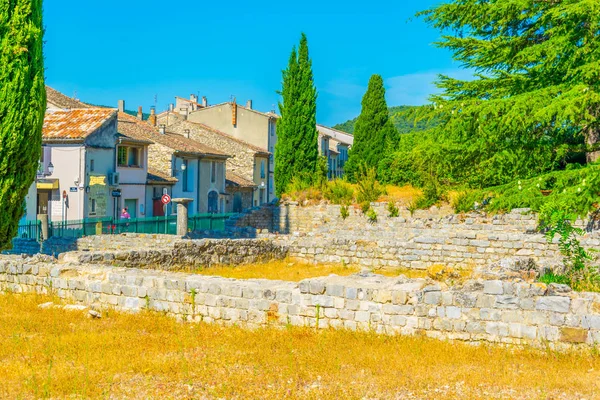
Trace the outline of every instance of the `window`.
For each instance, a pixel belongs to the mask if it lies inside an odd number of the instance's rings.
[[[141,167],[141,157],[142,149],[138,147],[123,146],[119,146],[118,151],[117,158],[118,166],[123,167]]]
[[[93,159],[91,159],[90,162],[90,172],[94,172],[95,168],[95,164]]]
[[[322,155],[327,156],[328,156],[328,148],[329,150],[328,139],[325,137],[323,137],[321,141],[321,145]]]
[[[265,177],[265,161],[263,160],[261,160],[261,164],[260,175],[261,179],[264,179]]]
[[[90,215],[95,215],[96,213],[96,199],[91,198],[93,199],[91,199],[90,211]]]
[[[192,191],[189,186],[189,177],[188,160],[183,160],[182,164],[182,180],[183,190],[184,192],[188,192]],[[184,165],[185,167],[184,169],[183,167]]]
[[[217,162],[213,161],[211,163],[211,183],[215,183],[216,181],[216,163]]]

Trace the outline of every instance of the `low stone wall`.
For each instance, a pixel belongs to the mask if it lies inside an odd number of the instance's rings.
[[[361,211],[351,208],[349,217],[343,220],[340,215],[340,206],[326,205],[300,207],[295,204],[267,205],[253,216],[273,214],[272,236],[276,242],[288,248],[290,256],[312,262],[327,262],[355,264],[371,267],[398,267],[423,269],[436,264],[455,266],[471,266],[484,265],[509,257],[533,258],[538,263],[550,267],[560,264],[562,259],[556,244],[548,244],[544,235],[537,230],[537,216],[525,209],[517,210],[507,214],[491,215],[474,213],[462,215],[448,214],[449,210],[432,209],[428,212],[420,210],[411,215],[405,209],[399,217],[391,218],[386,210],[386,204],[372,204],[378,215],[377,223],[369,223]],[[593,229],[594,224],[578,221],[577,226],[590,228],[580,242],[587,248],[597,248],[600,244],[600,231]],[[239,223],[250,223],[254,220],[248,216]]]
[[[576,346],[594,346],[600,344],[600,295],[592,293],[575,293],[563,285],[532,284],[513,277],[506,280],[484,278],[468,281],[461,286],[451,287],[425,279],[388,278],[377,276],[330,277],[306,280],[298,283],[262,280],[238,280],[179,273],[87,265],[70,265],[4,255],[0,260],[0,291],[54,293],[65,300],[77,302],[99,309],[110,308],[127,311],[147,309],[166,312],[181,319],[256,327],[272,324],[373,331],[388,334],[417,335],[474,342],[486,341],[540,346],[546,343],[558,348]]]
[[[4,253],[8,254],[29,255],[42,254],[56,256],[62,253],[72,251],[77,249],[77,239],[72,238],[52,237],[42,243],[34,239],[16,238],[12,240],[12,248]]]
[[[88,246],[90,251],[82,251],[67,253],[62,256],[61,261],[88,264],[106,264],[126,267],[159,269],[164,270],[199,267],[209,267],[213,265],[239,265],[281,259],[287,257],[287,248],[268,239],[212,239],[163,241],[164,237],[159,239],[161,246],[151,246],[154,239],[131,236],[127,237],[112,237],[111,246],[97,246],[98,243],[102,243],[102,238],[93,246]],[[144,243],[132,247],[132,241],[144,241]]]

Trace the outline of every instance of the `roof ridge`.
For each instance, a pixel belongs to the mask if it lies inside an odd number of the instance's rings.
[[[215,133],[237,142],[261,152],[268,153],[270,152],[266,149],[262,148],[246,141],[242,139],[237,138],[225,132],[219,130],[203,123],[186,120],[178,123],[179,124],[190,123],[188,124],[198,125]],[[173,126],[178,124],[174,124]]]

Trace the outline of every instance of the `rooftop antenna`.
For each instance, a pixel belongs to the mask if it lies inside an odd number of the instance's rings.
[[[154,97],[154,106],[156,110],[157,104],[157,94],[155,94]]]
[[[74,90],[74,92],[73,99],[77,100],[77,90]]]

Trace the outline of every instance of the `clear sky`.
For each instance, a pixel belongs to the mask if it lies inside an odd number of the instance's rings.
[[[66,94],[91,103],[116,107],[118,99],[125,99],[127,109],[135,110],[141,104],[147,113],[157,96],[157,111],[165,110],[176,96],[187,97],[192,93],[207,97],[210,104],[229,101],[233,95],[241,105],[251,98],[256,109],[269,112],[277,104],[282,70],[286,65],[292,46],[298,43],[301,31],[307,33],[318,94],[318,122],[333,125],[354,117],[360,112],[360,102],[371,74],[380,73],[386,81],[388,105],[422,105],[434,88],[432,82],[438,72],[458,76],[464,75],[447,51],[437,49],[432,45],[439,33],[412,16],[417,12],[440,1],[374,0],[369,1],[305,0],[298,2],[262,0],[248,1],[213,1],[103,0],[99,1],[65,0],[45,0],[44,5],[46,76],[47,84]]]

